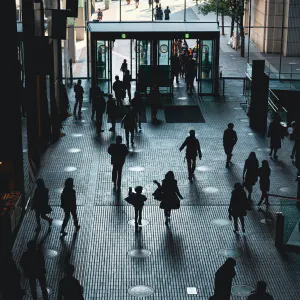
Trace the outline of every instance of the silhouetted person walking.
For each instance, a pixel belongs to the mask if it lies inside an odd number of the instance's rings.
[[[124,89],[123,82],[119,80],[119,76],[115,76],[115,82],[113,84],[113,89],[115,93],[115,96],[117,101],[117,105],[121,107],[123,106],[122,100],[124,99]]]
[[[269,126],[268,133],[268,135],[267,135],[270,139],[270,146],[271,150],[269,154],[271,157],[274,150],[273,158],[276,159],[278,158],[277,153],[278,149],[282,148],[281,147],[281,139],[285,138],[284,137],[283,133],[283,129],[280,123],[280,118],[277,114],[273,119]]]
[[[227,258],[227,259],[223,265],[219,268],[215,274],[214,291],[214,297],[210,297],[214,300],[230,300],[232,281],[236,274],[235,269],[236,263],[235,259],[231,258]]]
[[[64,231],[67,225],[70,218],[71,213],[73,218],[76,233],[79,231],[80,227],[78,224],[76,200],[76,193],[74,189],[73,188],[73,178],[67,178],[65,182],[65,186],[63,191],[61,195],[61,208],[63,208],[65,215],[60,233],[64,236],[68,233]]]
[[[162,185],[160,185],[160,183],[155,180],[154,183],[158,185],[159,189],[160,188],[163,195],[162,198],[160,205],[160,209],[164,209],[165,220],[165,224],[168,225],[171,215],[171,210],[174,209],[179,209],[180,207],[180,202],[179,198],[183,200],[183,198],[179,191],[177,184],[177,180],[175,180],[174,172],[170,171],[166,173],[165,178],[166,179],[162,180]]]
[[[48,300],[48,293],[46,287],[46,279],[45,275],[46,273],[44,257],[42,251],[38,250],[35,241],[29,241],[27,244],[27,251],[23,253],[21,258],[20,263],[24,271],[24,276],[28,277],[31,291],[31,295],[34,300],[37,300],[36,281],[37,279],[40,285],[43,297],[43,300]]]
[[[228,168],[232,157],[233,146],[234,147],[237,141],[237,135],[235,130],[233,130],[234,126],[234,124],[229,122],[228,127],[224,132],[223,137],[223,145],[225,153],[227,157],[226,166],[226,168]]]
[[[202,159],[202,155],[199,141],[195,136],[195,130],[190,130],[189,135],[190,133],[190,136],[186,138],[186,139],[179,149],[181,152],[186,146],[186,155],[185,157],[187,161],[188,173],[188,177],[191,182],[194,175],[194,173],[196,165],[196,159],[198,154],[200,160]]]
[[[134,146],[134,133],[137,125],[136,124],[136,115],[132,108],[130,108],[129,112],[124,116],[121,122],[121,127],[125,129],[126,143],[127,147],[129,147],[129,135],[130,133],[131,146]]]
[[[73,113],[76,118],[77,105],[79,104],[78,115],[79,118],[81,115],[81,111],[83,100],[83,95],[84,91],[81,85],[81,81],[80,78],[75,86],[74,84],[75,100],[74,111]]]
[[[80,284],[79,282],[73,275],[75,269],[73,265],[69,264],[68,263],[65,267],[64,272],[65,272],[65,276],[64,278],[60,280],[59,284],[58,295],[58,300],[83,300],[83,288]]]
[[[244,218],[247,214],[247,199],[246,194],[240,183],[236,183],[234,186],[234,190],[232,192],[230,203],[228,211],[229,215],[229,219],[231,220],[233,216],[234,222],[234,233],[238,232],[238,219],[240,220],[242,228],[242,232],[245,232],[245,229]]]
[[[143,187],[141,186],[137,186],[135,189],[135,193],[132,192],[132,188],[129,188],[129,192],[128,195],[130,203],[131,204],[134,206],[135,212],[135,226],[137,229],[137,227],[142,225],[142,212],[144,204],[144,203],[147,199],[145,195],[142,195]]]
[[[170,20],[170,14],[171,12],[168,5],[167,8],[164,10],[165,20]]]
[[[128,70],[128,66],[127,61],[125,58],[121,66],[120,71],[124,72],[123,73],[123,77],[124,76],[126,71]]]
[[[156,122],[158,120],[157,117],[157,112],[161,105],[161,95],[157,86],[155,85],[153,85],[149,94],[149,101],[151,109],[151,112],[152,122]]]
[[[139,92],[137,91],[136,90],[134,97],[131,101],[130,103],[135,114],[136,118],[136,122],[139,126],[140,131],[142,129],[141,127],[142,111],[143,113],[144,104],[141,96]],[[137,130],[137,125],[136,127],[136,132]]]
[[[300,128],[298,127],[296,122],[294,120],[292,123],[291,121],[292,133],[290,135],[290,140],[294,140],[294,144],[292,150],[292,152],[290,156],[291,159],[294,159],[296,152],[296,143],[297,139],[300,139]]]
[[[94,107],[96,114],[96,131],[99,138],[101,132],[104,132],[104,130],[102,130],[103,119],[103,115],[105,111],[106,107],[106,102],[104,96],[104,92],[102,91],[100,91],[100,96],[96,98],[95,102],[94,103]]]
[[[262,194],[261,193],[261,198],[258,204],[259,207],[264,199],[264,204],[269,205],[268,196],[268,192],[270,188],[270,178],[271,170],[269,166],[269,164],[267,160],[263,160],[262,163],[262,168],[261,166],[258,170],[258,175],[260,179],[259,184],[260,182],[260,187]]]
[[[114,100],[112,94],[108,94],[107,109],[106,111],[109,119],[110,119],[112,126],[109,130],[110,131],[115,132],[115,128],[118,111],[118,108],[115,99]]]
[[[179,76],[180,68],[180,62],[178,57],[174,55],[171,58],[171,81],[173,86],[174,77],[175,79],[176,77],[176,82],[178,85],[179,81],[178,76]]]
[[[108,149],[108,152],[111,156],[111,164],[113,165],[112,176],[112,181],[114,184],[114,189],[117,186],[119,190],[121,187],[121,185],[122,169],[125,162],[126,157],[129,153],[128,149],[125,144],[122,144],[122,139],[121,135],[116,137],[116,142],[115,144],[111,144]]]
[[[245,162],[243,172],[243,184],[247,190],[248,192],[248,200],[251,200],[251,196],[253,188],[253,187],[256,183],[258,178],[258,169],[259,165],[255,152],[251,152]]]
[[[93,85],[90,89],[90,100],[92,104],[92,113],[91,118],[92,122],[94,120],[94,116],[96,111],[96,108],[95,103],[99,102],[99,99],[101,94],[101,90],[99,86],[95,85]]]
[[[130,71],[128,70],[126,70],[123,78],[123,84],[124,92],[125,94],[127,90],[128,97],[130,102],[131,98],[131,78]]]
[[[52,224],[53,219],[48,217],[46,214],[50,213],[49,206],[48,201],[49,203],[49,191],[45,186],[44,180],[40,178],[36,181],[37,187],[34,194],[31,209],[35,210],[35,214],[37,225],[38,225],[37,230],[40,230],[41,228],[40,218],[44,219],[44,220],[48,221],[50,227]]]
[[[250,300],[274,300],[274,299],[270,294],[266,292],[267,285],[265,281],[259,281],[258,283],[257,281],[257,286],[255,291],[254,291],[249,295],[247,299]]]

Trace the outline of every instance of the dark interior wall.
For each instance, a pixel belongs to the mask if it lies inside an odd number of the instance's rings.
[[[289,127],[292,121],[298,121],[300,124],[300,91],[284,90],[272,90],[279,99],[281,106],[285,107],[287,109],[288,113],[288,123]]]

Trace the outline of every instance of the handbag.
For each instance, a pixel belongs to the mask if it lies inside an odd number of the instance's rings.
[[[154,199],[158,201],[162,201],[163,199],[163,194],[162,187],[159,187],[153,192],[152,196],[153,194]]]

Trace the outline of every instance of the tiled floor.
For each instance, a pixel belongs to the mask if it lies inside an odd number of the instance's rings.
[[[238,95],[231,91],[236,98],[220,102],[209,101],[208,97],[199,104],[206,123],[164,123],[159,125],[143,124],[143,130],[136,138],[136,148],[131,150],[123,170],[122,190],[119,196],[112,190],[110,158],[106,150],[114,138],[108,130],[110,124],[104,121],[105,131],[97,140],[94,126],[90,120],[90,105],[86,97],[84,104],[83,122],[69,118],[64,127],[65,136],[47,150],[40,173],[50,191],[50,202],[53,208],[52,216],[57,220],[62,220],[63,213],[60,207],[60,189],[68,176],[73,177],[78,197],[78,212],[81,228],[77,236],[73,236],[73,229],[71,221],[66,229],[69,233],[62,241],[59,237],[60,226],[54,226],[45,239],[43,248],[58,251],[58,256],[46,260],[47,284],[51,290],[50,299],[56,299],[59,279],[63,277],[63,263],[69,259],[76,267],[75,275],[83,285],[85,299],[135,299],[127,293],[129,288],[136,285],[145,285],[154,288],[154,293],[148,299],[179,300],[191,298],[186,292],[186,287],[196,287],[198,291],[197,299],[207,299],[212,294],[214,273],[226,259],[218,252],[223,249],[238,249],[240,255],[237,259],[237,275],[233,281],[233,285],[244,284],[254,287],[257,280],[266,280],[270,292],[276,300],[298,300],[300,292],[300,256],[292,253],[283,258],[274,246],[275,223],[263,224],[259,221],[266,215],[254,209],[246,218],[246,234],[234,235],[232,225],[219,227],[211,223],[215,219],[226,219],[231,190],[235,182],[241,181],[244,161],[250,151],[256,151],[259,160],[268,159],[268,152],[256,150],[268,147],[268,139],[251,132],[247,122],[240,121],[247,118],[243,110],[239,109]],[[174,211],[169,228],[165,227],[163,213],[151,195],[155,188],[153,179],[162,180],[167,170],[173,170],[178,181],[179,189],[184,197],[179,211]],[[296,191],[295,176],[296,170],[288,157],[292,144],[286,139],[279,153],[279,162],[269,161],[272,169],[271,192],[280,193],[280,187],[291,187],[294,195]],[[203,152],[203,159],[199,161],[194,184],[189,183],[183,154],[177,150],[192,127],[196,130]],[[142,216],[149,222],[138,235],[128,223],[133,217],[133,209],[124,201],[128,186],[144,185],[147,201]],[[27,241],[35,237],[34,213],[28,209],[14,246],[14,258],[18,263]],[[225,160],[222,144],[222,135],[227,123],[233,121],[239,140],[234,150],[233,165],[230,170],[225,168]],[[152,254],[145,258],[132,258],[127,253],[133,249],[148,249]],[[272,218],[280,208],[279,202],[272,197],[270,211]],[[260,196],[258,184],[254,188],[253,198],[256,204]],[[44,222],[38,241],[45,237],[47,229]],[[143,171],[135,172],[128,169],[137,166],[143,167]],[[73,172],[65,172],[64,167],[77,167]],[[22,285],[29,292],[28,282],[23,278]],[[82,150],[76,153],[67,152],[71,147]],[[70,92],[71,107],[74,100],[73,92]],[[124,135],[118,124],[117,133]],[[165,121],[162,110],[158,115]],[[233,295],[232,299],[246,299]],[[147,107],[147,119],[151,115]],[[83,87],[88,90],[86,81]]]

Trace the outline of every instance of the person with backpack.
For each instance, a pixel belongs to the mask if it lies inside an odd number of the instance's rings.
[[[32,203],[31,210],[35,210],[35,214],[37,225],[38,225],[37,230],[41,230],[41,225],[40,220],[41,218],[49,222],[49,227],[51,227],[53,219],[48,217],[46,214],[49,214],[52,210],[48,203],[49,201],[49,191],[45,186],[44,180],[40,178],[36,181],[37,186],[36,190],[35,190]]]
[[[237,141],[237,135],[235,130],[233,130],[234,126],[234,124],[229,122],[228,127],[225,131],[224,129],[223,140],[223,145],[225,153],[227,157],[226,164],[226,168],[229,168],[230,160],[231,162],[233,148],[235,145]]]
[[[186,146],[186,155],[185,157],[187,161],[188,173],[188,177],[191,182],[194,175],[194,173],[196,166],[196,159],[198,154],[200,160],[202,159],[202,155],[199,141],[195,136],[195,130],[190,130],[189,135],[190,133],[190,136],[186,138],[184,142],[179,149],[179,151],[182,151]]]
[[[140,226],[142,225],[142,212],[144,204],[144,203],[147,199],[146,196],[142,195],[143,187],[141,186],[137,186],[135,189],[135,193],[132,192],[132,188],[130,186],[127,200],[127,202],[134,206],[135,212],[135,225],[136,229]]]
[[[81,111],[83,100],[83,95],[84,91],[81,85],[81,80],[79,79],[76,85],[74,85],[75,98],[75,102],[73,115],[76,117],[76,113],[78,104],[79,104],[78,115],[79,118],[81,115]]]
[[[45,262],[44,258],[43,253],[39,248],[38,250],[35,241],[29,241],[27,244],[27,251],[23,253],[20,262],[21,267],[23,268],[24,274],[29,279],[29,283],[31,291],[31,295],[33,300],[37,300],[36,281],[38,280],[41,288],[43,300],[48,300],[48,294],[46,286],[46,275]]]
[[[128,149],[129,145],[129,133],[131,137],[131,145],[133,148],[134,144],[134,133],[137,125],[136,122],[136,115],[135,111],[131,108],[130,108],[129,112],[124,116],[121,122],[121,127],[125,129],[126,143]]]
[[[74,189],[72,188],[74,187],[73,182],[73,178],[67,178],[65,182],[65,186],[61,195],[61,208],[63,208],[65,216],[63,222],[60,233],[64,236],[68,233],[64,231],[67,225],[70,218],[71,213],[73,218],[75,229],[75,233],[79,232],[80,227],[78,224],[78,220],[77,213],[76,208],[77,210],[76,201],[76,193]]]
[[[232,192],[229,208],[228,207],[229,219],[231,220],[233,216],[234,222],[234,233],[238,233],[238,219],[240,220],[242,228],[242,231],[244,234],[245,230],[244,218],[247,214],[247,199],[246,194],[240,183],[236,183],[234,186],[234,190]]]
[[[70,264],[65,265],[64,273],[65,271],[65,276],[64,278],[60,280],[59,284],[58,295],[58,300],[83,300],[83,288],[80,284],[78,280],[73,276],[73,274],[75,270],[74,266]]]

